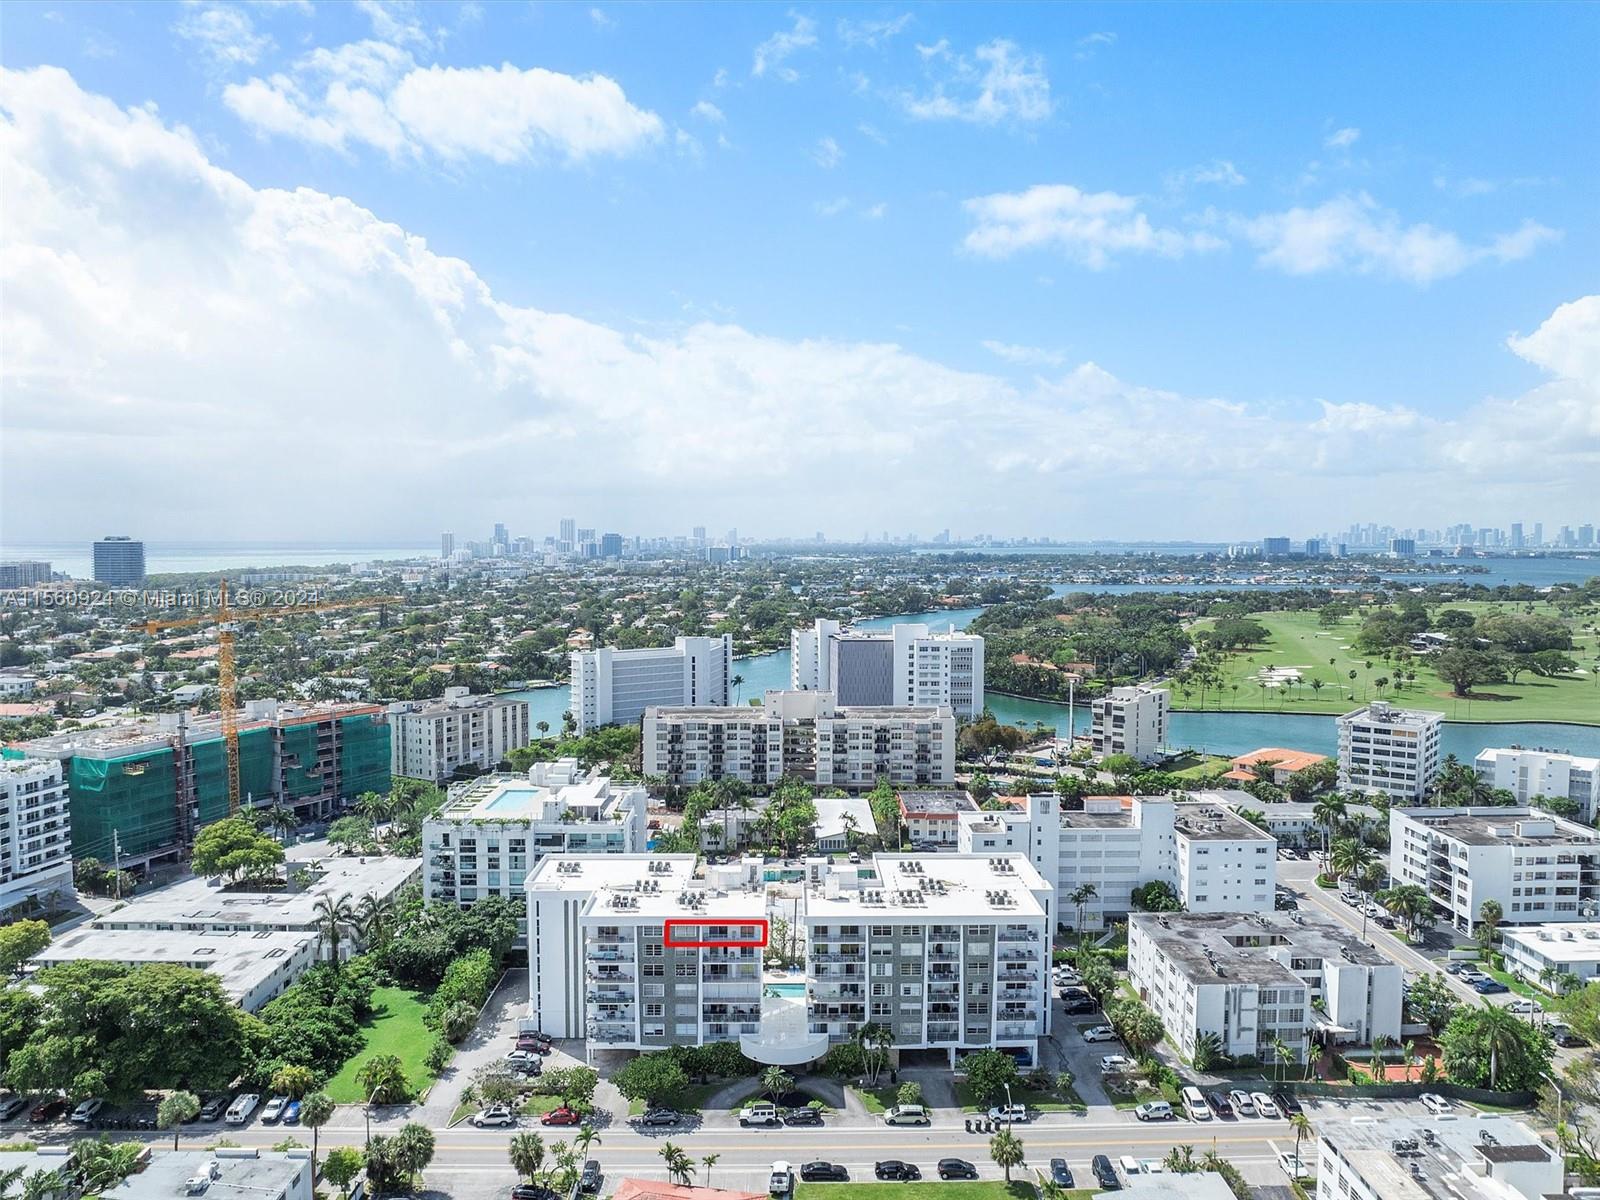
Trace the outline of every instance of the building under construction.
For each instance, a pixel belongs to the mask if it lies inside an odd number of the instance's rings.
[[[220,718],[214,714],[176,714],[111,726],[69,731],[8,746],[5,755],[60,759],[69,790],[73,858],[120,859],[124,866],[185,853],[199,829],[229,813],[228,764]],[[302,705],[265,700],[245,702],[238,714],[240,794],[243,807],[288,806],[303,821],[327,817],[365,792],[388,792],[390,785],[390,732],[383,706],[352,704]]]

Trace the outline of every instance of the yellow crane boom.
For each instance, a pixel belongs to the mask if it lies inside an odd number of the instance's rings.
[[[213,612],[200,616],[168,620],[151,620],[144,623],[147,636],[173,629],[211,627],[217,630],[220,716],[226,755],[230,815],[237,815],[241,807],[241,796],[235,660],[234,651],[237,622],[271,620],[301,615],[395,604],[401,602],[395,597],[371,597],[308,604],[238,610],[229,607],[227,579],[221,579],[218,604]]]

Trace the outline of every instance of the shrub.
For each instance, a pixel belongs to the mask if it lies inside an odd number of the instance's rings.
[[[495,961],[487,949],[479,948],[454,959],[446,969],[443,977],[430,1002],[424,1021],[433,1029],[443,1028],[446,1013],[456,1004],[466,1004],[475,1015],[486,1001],[495,981],[496,971]]]

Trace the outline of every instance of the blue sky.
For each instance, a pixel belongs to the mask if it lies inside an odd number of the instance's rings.
[[[402,535],[496,519],[544,532],[554,511],[579,506],[598,523],[647,534],[728,522],[781,534],[884,526],[1088,536],[1250,536],[1268,494],[1279,522],[1304,534],[1359,518],[1415,523],[1591,520],[1600,454],[1596,282],[1600,13],[1591,6],[1264,5],[878,6],[123,4],[10,4],[3,47],[10,161],[73,219],[28,221],[10,236],[62,279],[11,292],[8,317],[28,353],[8,367],[7,535],[72,536],[103,525],[104,496],[38,499],[38,460],[159,423],[169,434],[118,481],[152,534],[218,536]],[[297,491],[377,488],[400,465],[419,488],[332,526],[325,507],[292,499],[266,514],[197,514],[158,486],[176,470],[203,488],[218,454],[242,449]],[[166,347],[88,333],[73,313],[111,296],[172,332]],[[285,339],[272,357],[230,347],[218,314],[232,313]],[[266,414],[328,422],[327,447],[313,450]],[[475,300],[441,305],[433,272],[455,274],[463,263]],[[361,439],[375,424],[391,432],[388,455],[369,455]],[[277,240],[251,238],[267,209]],[[110,172],[61,155],[108,156]],[[331,221],[321,198],[356,206]]]

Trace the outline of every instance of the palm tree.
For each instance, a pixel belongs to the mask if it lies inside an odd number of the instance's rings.
[[[277,1069],[273,1074],[270,1081],[273,1092],[299,1100],[316,1086],[317,1078],[312,1070],[302,1065],[288,1064]]]
[[[174,1153],[179,1149],[180,1126],[198,1117],[200,1109],[200,1101],[193,1093],[185,1091],[174,1091],[167,1094],[159,1104],[157,1114],[157,1125],[163,1128],[172,1128],[174,1138]],[[0,1195],[4,1194],[5,1188],[0,1186]]]
[[[1078,937],[1082,939],[1086,904],[1098,897],[1098,890],[1096,885],[1092,883],[1084,883],[1072,891],[1069,896],[1069,900],[1076,905],[1078,914],[1077,927]]]
[[[279,803],[266,810],[265,821],[268,827],[276,831],[281,842],[287,845],[287,835],[299,826],[299,820],[292,808]]]
[[[331,961],[336,972],[340,967],[339,945],[342,934],[353,925],[357,915],[349,892],[335,899],[330,895],[319,896],[314,906],[314,913],[319,930],[328,942]]]
[[[546,1149],[543,1139],[537,1132],[526,1131],[514,1134],[508,1145],[508,1156],[510,1163],[518,1177],[531,1183],[541,1170],[545,1159]]]
[[[1357,875],[1373,862],[1375,857],[1374,851],[1364,843],[1355,838],[1341,838],[1332,846],[1331,864],[1336,877],[1343,877],[1349,875]]]
[[[381,939],[387,928],[389,917],[388,904],[374,893],[370,892],[363,896],[356,907],[353,924],[355,931],[364,946],[371,946]]]
[[[301,1123],[313,1132],[313,1150],[312,1161],[316,1161],[321,1127],[331,1119],[335,1111],[335,1103],[329,1094],[323,1091],[312,1091],[304,1096],[301,1103]]]
[[[763,1092],[776,1104],[780,1096],[792,1088],[794,1084],[794,1078],[778,1066],[770,1066],[761,1074],[761,1084]]]
[[[1404,1082],[1409,1083],[1411,1074],[1414,1064],[1416,1046],[1414,1040],[1407,1040],[1402,1047],[1404,1059]]]
[[[536,729],[538,730],[541,740],[547,736],[550,728],[549,722],[542,720],[536,723]]]
[[[704,1184],[707,1188],[711,1188],[712,1169],[720,1159],[720,1154],[713,1153],[701,1157],[700,1161],[704,1166],[706,1171]]]
[[[1336,795],[1328,795],[1318,801],[1313,810],[1313,820],[1323,829],[1323,854],[1324,870],[1328,870],[1329,847],[1333,829],[1346,813],[1345,802]]]
[[[1197,1172],[1199,1166],[1192,1145],[1182,1144],[1172,1146],[1162,1163],[1167,1171],[1176,1174],[1189,1174]]]
[[[1489,953],[1493,945],[1497,928],[1503,917],[1503,907],[1497,900],[1489,899],[1482,902],[1479,909],[1479,922],[1477,934],[1485,955]]]
[[[1289,1125],[1295,1133],[1295,1158],[1297,1167],[1301,1165],[1300,1150],[1302,1141],[1312,1133],[1311,1123],[1304,1113],[1297,1113],[1290,1117]]]
[[[1496,1090],[1499,1062],[1502,1055],[1513,1053],[1519,1044],[1521,1020],[1504,1007],[1493,1004],[1485,998],[1483,1002],[1484,1006],[1482,1030],[1490,1053],[1490,1090]]]
[[[20,1182],[28,1171],[25,1165],[7,1170],[0,1171],[0,1197],[6,1197],[16,1183]]]
[[[856,1039],[861,1050],[868,1087],[875,1086],[884,1066],[887,1062],[888,1051],[893,1045],[893,1033],[884,1025],[868,1021],[857,1030]]]
[[[393,792],[387,795],[374,792],[367,792],[359,795],[355,807],[359,813],[375,823],[387,820],[395,810],[396,802]]]
[[[744,677],[740,674],[734,674],[729,681],[734,690],[735,696],[735,704],[739,704],[739,698],[740,690],[745,681]]]
[[[666,1141],[659,1150],[668,1171],[670,1180],[675,1184],[687,1187],[692,1183],[696,1170],[693,1162],[683,1149],[671,1141]]]
[[[579,1154],[585,1159],[589,1157],[592,1147],[603,1142],[597,1131],[592,1125],[584,1125],[574,1139],[574,1144]]]
[[[991,1157],[995,1164],[1004,1170],[1006,1183],[1011,1183],[1011,1172],[1014,1167],[1024,1164],[1025,1158],[1024,1145],[1008,1127],[990,1138],[989,1146]]]

